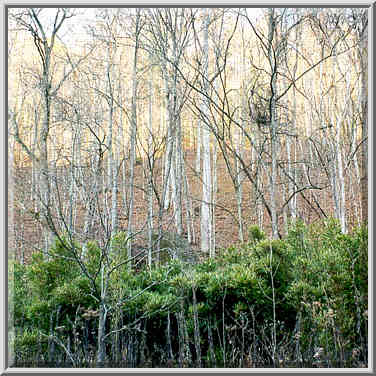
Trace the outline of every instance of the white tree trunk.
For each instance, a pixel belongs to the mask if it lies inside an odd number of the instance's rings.
[[[187,176],[185,170],[184,163],[182,167],[183,169],[182,173],[183,185],[183,194],[185,207],[186,211],[187,233],[187,239],[190,244],[195,242],[195,234],[193,222],[193,208],[192,201],[190,198],[190,194],[188,181]]]
[[[362,176],[361,180],[362,214],[362,219],[364,224],[367,224],[368,220],[368,9],[366,9],[362,18],[362,29],[363,35],[360,35],[360,42],[358,50],[358,54],[360,62],[361,76],[361,103],[362,125],[362,140],[364,140],[362,144]]]
[[[174,201],[174,208],[175,224],[178,236],[181,236],[183,232],[182,221],[182,190],[183,178],[182,174],[183,156],[181,137],[181,129],[180,116],[177,117],[176,124],[176,131],[175,150],[174,154],[175,160],[174,166],[175,168],[175,172],[173,176],[176,180],[171,182],[173,182],[173,189],[174,193],[173,197]]]
[[[200,176],[201,172],[201,156],[202,136],[202,128],[200,119],[197,120],[196,137],[196,159],[195,170],[198,176]]]
[[[165,95],[166,93],[165,99],[166,107],[165,105],[166,113],[166,124],[167,128],[166,147],[164,165],[163,180],[167,187],[163,203],[164,207],[164,211],[168,209],[170,205],[170,197],[172,193],[171,181],[174,180],[173,173],[175,172],[171,168],[173,150],[174,142],[174,131],[172,127],[172,119],[173,117],[171,107],[170,89],[169,86],[168,78],[164,73]],[[162,68],[165,73],[167,68],[165,63],[162,63]]]
[[[132,103],[131,126],[130,149],[130,166],[129,189],[129,199],[128,222],[128,230],[127,228],[128,236],[128,258],[132,258],[132,246],[133,224],[133,217],[134,195],[134,178],[136,158],[136,148],[137,126],[137,94],[138,80],[137,73],[139,40],[140,24],[140,9],[137,9],[136,14],[135,39],[134,56],[133,61],[132,84]]]
[[[217,159],[218,145],[216,141],[215,142],[213,148],[212,164],[213,168],[212,177],[213,182],[212,187],[212,195],[211,200],[212,198],[211,215],[212,220],[211,249],[213,254],[213,256],[216,248],[216,218],[215,214],[216,202],[218,185],[217,170]]]
[[[272,237],[277,240],[278,237],[278,229],[277,206],[276,190],[277,176],[277,148],[278,144],[277,135],[276,100],[276,92],[277,88],[276,79],[276,63],[273,51],[273,42],[275,37],[274,12],[274,8],[269,8],[268,14],[269,18],[268,29],[269,34],[268,57],[272,75],[271,80],[271,85],[273,92],[270,102],[270,133],[271,153],[271,157],[270,186],[270,202],[272,233]]]
[[[153,85],[153,70],[151,67],[150,71],[149,86],[149,104],[148,112],[149,116],[148,121],[148,144],[149,172],[149,179],[147,189],[148,215],[148,221],[147,219],[148,227],[148,265],[150,269],[152,265],[153,237],[153,171],[154,167],[153,144]],[[151,62],[153,60],[151,56],[149,58]]]
[[[113,59],[110,42],[108,42],[107,49],[107,89],[109,98],[108,99],[109,112],[108,133],[108,167],[107,174],[108,180],[107,184],[108,190],[111,190],[111,238],[116,234],[118,226],[118,207],[117,203],[118,183],[117,164],[114,157],[113,134],[114,108],[114,100],[113,67]]]
[[[212,229],[211,207],[212,201],[211,192],[212,192],[211,169],[210,146],[210,130],[206,122],[208,117],[209,107],[208,100],[204,98],[202,104],[202,112],[207,115],[203,121],[202,135],[203,151],[203,175],[202,179],[203,183],[203,187],[201,211],[201,251],[204,253],[209,253],[209,257],[214,257],[214,251],[211,247]],[[204,31],[204,40],[203,47],[204,51],[203,62],[203,87],[204,92],[207,92],[208,85],[206,81],[208,77],[208,60],[209,54],[208,33],[210,18],[208,9],[205,10]]]

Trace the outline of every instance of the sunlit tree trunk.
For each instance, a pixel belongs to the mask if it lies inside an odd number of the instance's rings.
[[[337,78],[337,56],[333,56],[332,68],[333,69],[332,78],[334,97],[331,103],[332,107],[328,107],[330,114],[332,139],[331,146],[331,154],[334,161],[330,164],[331,168],[332,190],[335,209],[335,216],[340,222],[342,232],[346,234],[347,230],[345,212],[345,201],[344,186],[345,184],[343,174],[342,152],[341,151],[342,147],[341,140],[341,128],[343,125],[343,118],[347,112],[346,105],[347,94],[344,95],[345,99],[342,108],[338,105],[340,113],[338,117],[336,110],[336,104],[340,99],[337,94],[336,82]]]
[[[164,163],[163,180],[166,185],[166,191],[164,196],[163,205],[165,210],[169,209],[170,203],[170,197],[172,193],[171,180],[174,180],[172,176],[173,172],[171,168],[172,164],[172,159],[173,153],[175,128],[173,126],[172,102],[170,85],[169,84],[169,79],[166,72],[167,68],[165,62],[162,62],[162,72],[164,80],[165,92],[165,102],[167,134],[166,137],[166,149]]]
[[[76,198],[77,194],[77,190],[76,183],[79,179],[77,172],[77,166],[80,166],[81,160],[80,156],[81,140],[81,130],[79,124],[76,129],[72,129],[71,134],[72,139],[71,154],[70,174],[69,191],[68,223],[67,224],[69,233],[74,233],[75,229],[75,225],[77,205]],[[80,115],[76,114],[77,120],[77,125],[79,122],[79,116]]]
[[[201,173],[201,156],[202,136],[202,128],[200,119],[197,120],[196,135],[196,153],[195,170],[198,175],[202,174]]]
[[[39,159],[38,160],[39,180],[40,186],[39,197],[41,204],[41,215],[47,223],[44,234],[46,251],[50,248],[53,238],[53,234],[50,228],[52,222],[51,193],[51,188],[49,172],[49,156],[48,149],[51,118],[51,111],[53,91],[52,88],[52,80],[51,65],[52,51],[54,47],[56,34],[65,20],[66,16],[65,11],[58,10],[56,16],[55,24],[52,31],[51,37],[47,38],[46,30],[41,24],[38,10],[32,9],[27,10],[30,18],[30,22],[29,29],[34,37],[34,41],[41,59],[41,72],[40,83],[42,114],[41,126],[39,135],[38,150]]]
[[[38,169],[37,162],[35,158],[32,158],[32,177],[31,198],[33,202],[34,200],[34,211],[36,212],[40,211],[38,206],[39,201],[37,195],[37,184],[38,186],[37,177],[37,173]],[[39,111],[37,106],[35,102],[35,100],[33,100],[34,114],[34,126],[33,139],[31,145],[31,151],[33,155],[36,155],[36,147],[38,140],[39,117]]]
[[[238,233],[239,241],[242,242],[244,241],[243,224],[242,208],[243,198],[242,179],[241,166],[238,158],[236,158],[235,161],[236,186],[235,187],[237,203],[238,221]],[[237,143],[236,148],[237,154],[243,158],[241,147],[242,149],[242,142],[241,137],[242,139],[241,131],[239,128],[237,131]]]
[[[174,165],[175,173],[173,173],[174,181],[172,179],[174,193],[173,197],[174,203],[174,208],[175,224],[178,236],[181,236],[183,232],[182,215],[182,190],[183,178],[182,174],[183,158],[182,142],[181,127],[180,115],[178,115],[176,121],[176,136],[174,152]]]
[[[132,246],[133,220],[134,192],[134,181],[136,158],[136,148],[137,126],[137,96],[138,82],[137,71],[139,48],[139,42],[141,27],[141,10],[136,8],[135,21],[135,42],[133,54],[132,86],[131,122],[130,151],[130,166],[129,189],[129,199],[128,222],[128,258],[132,258]]]
[[[118,202],[117,198],[118,188],[118,184],[117,163],[114,151],[114,109],[114,74],[113,70],[115,65],[113,61],[116,50],[116,41],[109,40],[107,43],[107,65],[106,69],[107,87],[107,94],[108,92],[107,102],[109,110],[108,127],[108,151],[107,186],[109,191],[111,191],[111,210],[110,214],[111,238],[116,234],[118,226]],[[108,37],[110,40],[111,36]]]
[[[215,211],[217,199],[218,182],[218,178],[217,173],[218,173],[217,166],[217,161],[218,145],[216,141],[216,139],[214,142],[212,156],[212,164],[213,168],[212,177],[213,184],[212,185],[212,198],[211,196],[212,201],[211,212],[212,224],[212,228],[211,245],[212,253],[214,254],[216,247],[216,218]]]
[[[240,242],[244,242],[244,222],[242,213],[243,207],[243,186],[244,174],[240,160],[244,160],[245,153],[244,148],[245,131],[247,127],[247,91],[246,68],[246,43],[244,27],[244,20],[241,18],[241,36],[242,41],[240,57],[240,61],[237,65],[238,67],[236,75],[239,82],[239,87],[240,97],[239,101],[240,111],[240,120],[239,118],[240,127],[237,127],[236,144],[236,149],[238,157],[235,158],[236,174],[236,191],[238,211],[239,233],[238,237]]]
[[[187,236],[187,239],[189,243],[195,243],[196,236],[195,233],[193,221],[193,209],[192,200],[190,196],[190,192],[188,180],[186,173],[184,163],[182,167],[183,168],[182,175],[183,183],[182,181],[183,186],[182,189],[183,189],[183,193],[184,201],[186,212]]]
[[[148,265],[150,269],[152,265],[153,237],[153,173],[154,166],[153,145],[153,85],[153,66],[150,70],[149,85],[149,92],[148,115],[149,113],[148,122],[148,143],[147,147],[149,172],[147,190],[148,214],[148,221],[147,219],[148,227]],[[152,63],[152,56],[149,56],[149,59]]]
[[[364,9],[361,16],[360,43],[358,49],[358,56],[360,61],[361,75],[361,97],[362,137],[362,152],[361,163],[362,179],[361,177],[362,215],[363,223],[368,223],[368,9]]]
[[[203,122],[202,135],[203,157],[203,188],[201,210],[201,251],[204,253],[209,253],[209,257],[214,257],[214,251],[211,247],[212,230],[211,207],[212,199],[211,194],[212,190],[211,171],[210,142],[210,131],[209,127],[205,122],[208,118],[209,105],[208,100],[204,97],[202,105],[202,112],[206,115]],[[203,91],[207,93],[208,87],[207,78],[208,80],[208,66],[209,50],[208,37],[210,17],[208,8],[205,11],[204,30],[203,53]]]

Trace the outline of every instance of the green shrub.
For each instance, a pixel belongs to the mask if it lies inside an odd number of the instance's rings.
[[[18,358],[22,358],[24,360],[31,360],[34,355],[39,351],[46,352],[47,348],[48,338],[44,337],[39,334],[38,330],[34,329],[29,329],[27,328],[21,331],[23,332],[17,334],[14,339],[14,348],[16,349]]]
[[[266,237],[265,233],[256,225],[253,225],[249,227],[248,232],[249,241],[254,244],[255,244],[265,239]]]
[[[305,228],[300,224],[289,232],[287,241],[291,258],[291,268],[293,279],[286,293],[286,299],[299,311],[303,312],[306,332],[306,340],[309,341],[310,332],[314,327],[322,346],[329,343],[336,347],[334,336],[327,335],[335,328],[336,333],[349,341],[349,348],[354,345],[356,334],[359,338],[359,329],[366,337],[366,324],[364,318],[360,320],[357,311],[361,314],[367,310],[366,300],[368,275],[367,270],[367,234],[364,228],[358,229],[351,234],[342,234],[338,222],[331,220],[322,225],[314,224]]]
[[[284,240],[268,240],[256,226],[251,242],[222,249],[217,253],[217,257],[194,264],[188,264],[184,260],[167,258],[164,262],[149,269],[146,265],[139,270],[132,270],[125,264],[112,273],[108,288],[107,303],[110,307],[123,300],[116,308],[116,321],[113,309],[107,330],[115,329],[110,325],[129,325],[140,318],[140,326],[126,331],[126,338],[132,338],[139,344],[146,329],[148,349],[166,349],[166,314],[170,313],[171,334],[173,351],[177,354],[179,350],[179,313],[183,310],[190,348],[194,349],[194,310],[192,289],[195,288],[201,336],[201,347],[203,359],[208,359],[208,323],[210,322],[218,366],[223,362],[222,344],[223,334],[233,344],[226,349],[237,351],[235,347],[240,344],[241,325],[248,323],[247,331],[255,334],[245,336],[245,346],[263,354],[269,353],[265,346],[272,336],[274,312],[275,308],[278,341],[285,341],[283,345],[296,349],[296,338],[299,337],[299,351],[312,359],[314,347],[323,347],[327,356],[339,357],[339,352],[361,347],[360,337],[367,339],[368,257],[368,237],[366,228],[360,228],[348,234],[342,234],[336,221],[332,220],[307,226],[300,222],[291,227]],[[98,310],[98,303],[91,295],[93,285],[74,260],[69,259],[69,249],[57,242],[51,251],[52,257],[45,259],[41,253],[34,255],[29,265],[14,264],[15,323],[17,328],[23,328],[23,334],[16,335],[16,342],[20,347],[20,354],[26,354],[26,345],[30,344],[30,352],[37,351],[36,343],[40,347],[38,330],[49,333],[51,318],[55,320],[58,311],[60,316],[58,325],[63,325],[71,331],[77,308]],[[95,283],[100,291],[100,268],[102,260],[102,251],[94,240],[86,244],[86,254],[82,261],[90,274],[97,276]],[[119,234],[113,239],[112,247],[118,251],[108,259],[110,265],[116,265],[126,254],[126,234]],[[84,323],[91,332],[90,342],[96,344],[96,327],[99,316],[95,315]],[[252,338],[262,338],[256,348]],[[81,248],[76,244],[74,252],[80,254]],[[113,343],[111,336],[107,343]]]

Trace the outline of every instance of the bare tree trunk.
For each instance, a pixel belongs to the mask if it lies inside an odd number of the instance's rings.
[[[139,47],[139,41],[141,26],[141,10],[137,8],[136,12],[135,27],[135,40],[133,64],[132,83],[132,105],[131,126],[130,149],[130,167],[129,190],[129,199],[128,222],[128,230],[127,228],[128,236],[128,258],[132,258],[132,240],[131,240],[133,229],[133,216],[134,194],[134,178],[136,158],[136,148],[137,126],[137,91],[138,85],[137,70]],[[129,263],[130,267],[132,265]]]
[[[100,305],[99,313],[98,330],[98,334],[97,363],[97,367],[104,367],[104,363],[106,360],[106,351],[105,338],[106,331],[105,327],[106,325],[107,313],[104,306],[103,301]]]
[[[175,135],[175,129],[171,120],[172,116],[172,111],[170,101],[169,103],[170,91],[168,82],[168,78],[165,76],[166,70],[166,64],[162,59],[162,72],[164,80],[165,85],[166,97],[166,118],[167,129],[166,148],[163,172],[162,185],[162,190],[158,214],[158,228],[157,251],[157,263],[159,263],[160,253],[160,241],[162,237],[162,231],[164,211],[167,210],[170,204],[169,195],[170,184],[172,168],[173,154],[173,147]]]
[[[147,192],[148,210],[148,221],[147,219],[148,227],[148,265],[151,269],[152,263],[153,237],[153,176],[154,162],[154,158],[152,150],[153,142],[153,119],[152,115],[153,107],[153,68],[150,69],[149,88],[149,107],[148,111],[149,115],[148,122],[148,145],[149,171]],[[152,61],[152,55],[148,58]]]
[[[362,189],[361,180],[361,175],[359,163],[358,158],[356,151],[358,141],[359,127],[357,122],[352,122],[351,119],[354,115],[353,113],[352,115],[348,120],[349,125],[351,128],[351,156],[353,156],[354,167],[354,171],[355,177],[353,177],[354,181],[353,184],[350,180],[349,185],[352,191],[353,199],[355,203],[356,212],[355,214],[357,223],[360,224],[362,221],[362,208],[361,187]],[[359,86],[358,99],[359,103],[361,103],[361,88],[362,84],[360,78],[359,82]],[[360,192],[358,192],[357,187],[360,187]]]
[[[360,39],[360,45],[358,49],[358,55],[360,60],[361,76],[361,103],[362,125],[362,161],[361,165],[362,173],[361,183],[362,209],[363,224],[368,222],[368,9],[364,9],[362,16],[362,25]]]
[[[165,62],[162,62],[162,72],[164,80],[165,90],[166,95],[165,100],[167,134],[166,139],[166,150],[164,164],[164,169],[163,182],[166,186],[166,191],[164,196],[163,205],[165,210],[169,209],[170,203],[170,196],[172,193],[172,185],[171,181],[174,180],[172,176],[174,172],[172,168],[171,170],[173,159],[173,151],[175,140],[175,128],[173,120],[174,117],[171,102],[171,92],[167,74],[166,76],[167,67]]]
[[[180,114],[176,120],[176,135],[174,155],[175,161],[174,165],[175,169],[175,173],[174,175],[175,181],[173,182],[174,198],[175,224],[178,236],[181,236],[183,232],[182,221],[182,190],[183,178],[182,174],[183,164],[182,138],[181,133],[181,127]]]
[[[89,179],[90,179],[88,192],[85,203],[86,211],[84,225],[84,235],[85,241],[89,239],[92,234],[92,230],[94,225],[95,219],[95,215],[97,212],[97,201],[98,195],[101,190],[102,185],[103,165],[103,155],[100,144],[98,146],[98,151],[93,148],[92,152],[94,153],[90,163]],[[85,186],[84,182],[82,186]]]
[[[200,119],[197,120],[196,137],[196,159],[195,170],[198,175],[202,174],[201,173],[201,157],[202,137],[202,127]]]
[[[214,251],[211,247],[212,229],[211,222],[212,224],[210,207],[212,203],[211,190],[212,192],[210,149],[210,131],[209,127],[205,122],[208,118],[209,104],[207,99],[203,99],[202,108],[203,106],[203,113],[206,114],[204,121],[202,132],[203,134],[202,140],[203,144],[203,190],[201,210],[201,251],[204,253],[209,253],[209,257],[214,257]],[[203,92],[207,92],[208,85],[207,81],[208,77],[208,64],[209,54],[208,33],[210,18],[208,9],[205,10],[204,38],[203,49],[204,49],[203,74]]]
[[[191,357],[188,341],[186,324],[185,319],[183,304],[182,302],[180,312],[177,313],[178,328],[179,342],[179,367],[184,368],[188,367],[190,365]]]
[[[171,326],[170,313],[168,310],[167,317],[167,334],[166,332],[167,339],[168,355],[168,359],[169,361],[173,361],[174,359],[172,347],[171,338]]]
[[[182,180],[183,178],[183,192],[186,211],[187,231],[187,239],[190,244],[195,243],[196,239],[193,221],[193,208],[192,201],[190,197],[190,194],[188,180],[185,170],[184,165],[183,163],[182,169],[183,167],[182,176],[183,174]]]
[[[270,132],[271,154],[271,158],[270,187],[270,202],[272,233],[272,237],[276,240],[278,237],[278,229],[277,206],[276,190],[277,178],[277,148],[278,144],[277,135],[276,100],[277,80],[277,75],[276,71],[277,67],[274,52],[273,42],[275,38],[275,23],[274,8],[269,8],[268,13],[269,20],[268,23],[268,57],[271,73],[270,85],[272,91],[269,105],[270,117]]]
[[[240,94],[239,104],[240,106],[240,117],[239,122],[241,126],[237,128],[236,147],[237,154],[243,161],[244,157],[244,134],[246,127],[247,105],[247,92],[245,76],[245,67],[246,63],[245,54],[244,25],[242,21],[241,31],[242,35],[241,62],[238,66],[241,71],[236,73],[237,77],[236,79],[241,83],[239,88]],[[238,157],[235,158],[236,174],[236,191],[238,211],[239,231],[239,241],[244,243],[244,224],[242,212],[243,202],[243,185],[244,175],[240,161]]]
[[[113,237],[118,231],[118,183],[119,185],[118,178],[118,159],[114,156],[112,164],[112,185],[111,190],[112,194],[111,199],[111,237]]]
[[[114,126],[114,94],[113,71],[113,57],[116,51],[116,42],[108,41],[107,44],[107,66],[106,71],[108,96],[107,101],[109,109],[108,134],[108,167],[107,172],[108,182],[107,184],[108,190],[111,190],[111,239],[115,235],[118,229],[118,199],[117,201],[118,185],[117,162],[114,153],[114,144],[113,140]]]
[[[31,198],[33,202],[34,200],[34,212],[39,212],[40,209],[39,209],[38,205],[39,201],[37,195],[37,184],[38,186],[37,177],[37,172],[38,168],[37,166],[37,162],[35,158],[32,158],[32,185]],[[34,103],[34,129],[33,140],[31,146],[31,151],[33,155],[35,155],[38,138],[39,111],[36,106],[36,103]]]
[[[173,149],[174,142],[173,140],[172,131],[170,127],[170,123],[167,119],[168,129],[167,128],[166,144],[166,150],[164,158],[164,168],[163,175],[164,181],[166,185],[166,192],[164,196],[163,206],[164,210],[168,210],[170,206],[171,197],[172,193],[171,181],[173,178],[173,170],[170,168],[172,167]],[[168,120],[170,118],[167,114]]]
[[[339,110],[343,113],[338,117],[335,111],[335,107],[339,99],[337,95],[337,90],[335,85],[334,90],[334,97],[331,103],[332,107],[328,106],[328,109],[331,114],[330,118],[332,127],[330,127],[332,136],[331,147],[331,155],[334,161],[330,164],[331,168],[331,184],[334,204],[335,206],[335,216],[339,221],[341,226],[341,230],[344,234],[347,231],[346,226],[345,210],[344,183],[342,158],[340,138],[342,122],[344,117],[347,112],[346,105],[346,94],[345,97],[344,108]],[[336,81],[337,64],[337,59],[335,55],[333,58],[333,65],[332,80],[334,86]]]
[[[293,181],[297,181],[296,180],[296,167],[293,167],[293,163],[295,166],[296,160],[296,147],[297,149],[296,140],[298,138],[295,138],[294,151],[294,158],[292,158],[291,151],[291,137],[286,136],[286,142],[288,162],[288,174],[293,178],[288,183],[288,198],[294,193],[294,188]],[[295,60],[293,70],[293,79],[295,79],[298,67],[299,57],[298,51],[301,41],[301,31],[297,26],[295,29],[295,43],[296,47]],[[296,88],[294,85],[291,92],[293,97],[292,102],[292,129],[295,133],[297,129],[297,109]],[[297,215],[297,195],[295,195],[290,201],[288,206],[290,211],[291,218],[293,223],[296,221]],[[320,70],[322,67],[320,64]]]
[[[197,367],[201,368],[202,367],[201,356],[201,351],[200,340],[201,342],[200,334],[199,321],[198,316],[197,305],[196,290],[196,286],[192,287],[193,300],[193,304],[194,324],[194,336],[196,355],[196,361]]]
[[[68,229],[69,233],[73,234],[75,230],[76,206],[76,197],[77,193],[76,182],[78,179],[76,171],[77,171],[77,167],[75,167],[80,165],[81,133],[81,129],[77,128],[77,129],[72,130],[72,145],[71,149],[72,159],[70,167],[70,179],[69,194],[68,225]],[[76,122],[79,124],[79,121]]]
[[[214,349],[213,337],[212,332],[211,320],[208,320],[207,324],[208,326],[208,334],[209,352],[210,362],[209,364],[215,367],[216,367],[216,359]]]
[[[239,229],[239,233],[238,237],[240,242],[244,242],[243,215],[242,217],[243,195],[243,191],[242,187],[243,183],[243,174],[241,170],[241,164],[237,156],[235,159],[235,164],[236,172],[235,170],[236,178],[236,191],[237,205],[238,215]],[[242,86],[241,105],[241,117],[240,121],[242,126],[237,129],[236,142],[236,151],[238,156],[242,159],[244,158],[244,135],[246,103],[245,102],[245,90]]]
[[[350,105],[350,97],[351,93],[350,88],[350,77],[346,73],[346,91],[344,97],[343,109],[341,111],[339,118],[336,117],[335,125],[336,129],[336,139],[335,143],[337,152],[336,153],[336,158],[338,175],[339,187],[339,216],[341,227],[342,233],[347,233],[346,206],[345,187],[344,173],[343,170],[344,169],[343,164],[341,138],[341,128],[343,125],[345,118],[348,114],[348,108]],[[338,63],[337,54],[334,58],[334,63],[339,67]],[[335,95],[337,98],[337,88],[335,88]]]
[[[39,144],[39,168],[41,211],[43,218],[49,223],[51,220],[51,191],[49,171],[49,162],[48,147],[49,139],[48,139],[50,128],[51,103],[50,84],[50,73],[49,71],[51,52],[48,48],[45,59],[45,65],[41,84],[43,96],[42,99],[42,110],[43,114],[42,121]],[[46,228],[44,233],[45,243],[45,251],[47,252],[51,245],[52,241],[53,235],[50,229]]]
[[[256,205],[257,221],[258,225],[261,230],[263,229],[264,221],[264,207],[260,193],[258,193],[262,191],[263,171],[264,170],[260,169],[257,153],[253,147],[252,150],[252,159],[258,166],[258,172],[256,173],[255,182],[255,188],[253,191],[254,199],[255,207]],[[259,140],[259,144],[263,141]]]
[[[10,137],[10,126],[8,126],[8,162],[8,172],[7,170],[8,186],[8,226],[7,230],[8,235],[8,239],[7,243],[10,254],[14,254],[15,257],[17,257],[17,250],[16,233],[16,227],[14,221],[15,195],[14,196],[15,187],[14,182],[15,184],[14,174],[15,170],[14,151],[15,142],[14,137]],[[24,253],[21,245],[21,249],[20,262],[22,266],[24,263]],[[12,316],[10,328],[14,328],[13,324],[14,320]],[[13,287],[10,291],[10,298],[13,298]]]
[[[213,179],[212,190],[212,198],[211,196],[212,202],[211,210],[212,226],[211,247],[213,253],[213,255],[216,249],[216,217],[215,212],[217,196],[218,185],[217,170],[217,154],[218,144],[216,140],[215,141],[213,148],[212,164],[213,168],[212,181]]]
[[[40,90],[42,119],[36,151],[38,152],[38,159],[34,154],[33,156],[39,171],[39,187],[38,198],[40,202],[40,217],[43,221],[43,228],[45,243],[44,249],[47,253],[51,245],[54,234],[54,224],[53,220],[54,216],[51,203],[52,199],[50,170],[49,165],[50,161],[49,150],[50,142],[49,138],[51,125],[51,115],[52,101],[58,93],[62,84],[69,75],[66,75],[53,87],[55,83],[51,69],[51,65],[56,36],[66,19],[72,16],[66,8],[57,8],[51,30],[46,28],[41,17],[42,8],[27,8],[12,16],[18,25],[31,34],[36,50],[39,55],[40,61],[39,90]],[[16,140],[22,144],[18,134]]]

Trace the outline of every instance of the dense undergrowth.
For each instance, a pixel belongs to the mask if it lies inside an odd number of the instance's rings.
[[[215,258],[192,264],[174,259],[150,270],[146,266],[134,271],[124,264],[111,274],[106,302],[109,309],[105,331],[106,355],[105,366],[112,367],[368,367],[368,336],[367,317],[368,287],[367,228],[358,228],[350,234],[342,234],[336,221],[327,222],[308,226],[299,223],[292,227],[284,239],[271,241],[256,227],[251,227],[248,242],[222,250]],[[28,265],[13,263],[14,366],[29,367],[47,366],[58,367],[97,367],[97,357],[99,304],[92,292],[91,283],[76,260],[72,259],[66,249],[57,241],[48,260],[37,252]],[[94,277],[99,290],[103,281],[98,266],[103,262],[98,245],[92,242],[83,261]],[[112,251],[121,258],[126,248],[118,236]]]

